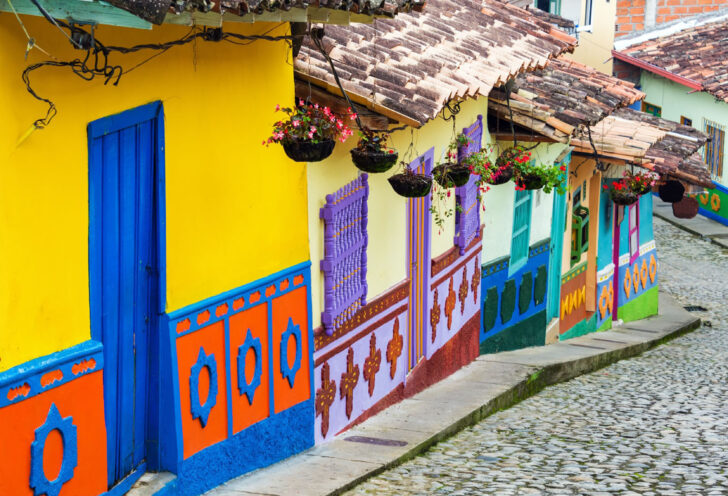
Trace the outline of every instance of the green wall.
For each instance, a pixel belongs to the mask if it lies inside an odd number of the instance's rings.
[[[705,131],[705,119],[724,125],[728,130],[728,104],[717,100],[706,92],[689,93],[693,90],[665,78],[643,70],[641,74],[641,90],[646,93],[645,102],[662,107],[662,117],[669,120],[680,122],[681,115],[691,119],[693,127]],[[717,180],[724,185],[728,184],[728,163],[724,163],[722,178]],[[728,154],[724,148],[724,157],[728,157]],[[728,139],[724,146],[728,146]]]

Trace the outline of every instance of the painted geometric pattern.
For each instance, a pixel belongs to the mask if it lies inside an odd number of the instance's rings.
[[[57,407],[54,402],[50,407],[45,423],[35,430],[35,439],[31,445],[31,466],[29,486],[34,490],[34,496],[44,495],[48,496],[58,496],[64,484],[72,479],[77,465],[77,430],[72,417],[62,418]],[[54,429],[58,431],[62,438],[63,452],[61,466],[58,474],[53,480],[49,480],[44,472],[43,461],[46,442],[49,435]]]
[[[308,307],[310,276],[310,263],[304,263],[267,278],[209,300],[205,305],[173,312],[169,315],[169,331],[176,342],[174,358],[177,362],[180,407],[182,418],[183,458],[187,458],[199,451],[242,431],[252,424],[266,419],[311,398],[312,364]]]
[[[327,334],[330,335],[366,303],[367,287],[366,277],[367,269],[367,260],[366,251],[368,243],[367,225],[368,209],[367,203],[369,190],[367,173],[362,175],[326,198],[326,205],[320,209],[320,217],[324,222],[324,259],[319,263],[324,276],[324,309],[321,320]]]

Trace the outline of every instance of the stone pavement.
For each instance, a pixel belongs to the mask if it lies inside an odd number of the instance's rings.
[[[669,297],[661,294],[661,315],[604,333],[594,334],[552,345],[483,356],[445,380],[367,420],[336,439],[273,466],[239,478],[206,493],[211,496],[274,495],[336,495],[367,479],[350,494],[574,494],[574,486],[592,492],[646,488],[655,481],[660,490],[710,482],[719,491],[725,489],[725,459],[726,419],[716,414],[725,391],[725,353],[728,343],[716,328],[701,331],[701,336],[650,353],[550,389],[505,410],[549,385],[559,383],[643,352],[698,325],[698,320]],[[676,479],[692,472],[691,465],[699,463],[707,478]],[[716,333],[716,340],[706,342],[705,332]],[[715,346],[723,355],[714,360]],[[667,263],[680,263],[668,257]],[[425,454],[406,462],[429,449]]]
[[[728,248],[728,227],[711,219],[700,215],[692,219],[680,219],[673,216],[672,209],[672,204],[661,201],[658,197],[653,195],[653,210],[654,216],[672,224],[690,233],[704,238],[724,248]]]
[[[482,494],[635,495],[728,495],[728,308],[728,251],[656,219],[655,227],[659,257],[661,290],[672,293],[682,305],[702,305],[707,311],[699,313],[709,325],[631,360],[621,361],[598,371],[549,388],[511,408],[498,413],[433,447],[424,455],[367,481],[346,495]]]

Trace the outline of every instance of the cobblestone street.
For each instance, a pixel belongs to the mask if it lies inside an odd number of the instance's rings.
[[[560,385],[553,386],[507,410],[498,413],[436,446],[420,457],[365,482],[347,495],[481,494],[640,495],[728,495],[728,283],[728,251],[655,218],[655,235],[658,247],[660,288],[676,297],[682,305],[701,305],[709,310],[697,314],[709,323],[695,331],[646,353]]]

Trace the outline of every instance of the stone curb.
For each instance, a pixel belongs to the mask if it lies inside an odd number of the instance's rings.
[[[480,356],[472,363],[422,392],[393,406],[344,433],[336,439],[274,465],[235,479],[208,492],[207,496],[280,495],[334,496],[343,493],[370,478],[416,457],[437,443],[499,411],[510,407],[552,385],[592,372],[623,359],[633,357],[699,327],[700,320],[687,312],[670,297],[660,293],[660,315],[643,320],[629,323],[609,331],[594,333],[550,345]],[[381,443],[404,442],[405,446],[385,446],[351,441],[362,438]]]

